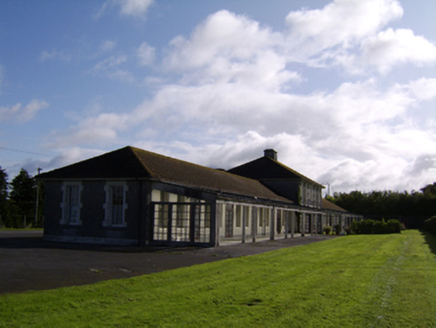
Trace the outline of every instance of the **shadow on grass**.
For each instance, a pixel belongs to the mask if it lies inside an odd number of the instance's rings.
[[[425,241],[429,246],[429,247],[432,252],[432,253],[436,255],[436,235],[420,230],[420,232],[424,237]]]

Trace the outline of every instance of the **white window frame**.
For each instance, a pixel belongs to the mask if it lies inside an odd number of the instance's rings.
[[[124,182],[112,181],[105,184],[104,190],[106,194],[105,202],[103,205],[105,212],[105,217],[103,222],[103,226],[108,227],[108,226],[117,227],[126,227],[127,223],[125,220],[125,212],[128,207],[126,200],[126,194],[128,190],[128,185]],[[112,221],[112,209],[113,211],[112,202],[112,192],[111,194],[112,187],[119,187],[123,187],[123,203],[122,218],[121,223],[115,225]]]
[[[60,206],[62,209],[62,217],[60,223],[62,225],[81,225],[82,223],[80,216],[81,212],[82,205],[81,200],[81,196],[83,189],[82,183],[79,180],[74,182],[64,182],[61,189],[63,194],[62,198],[62,202]],[[78,211],[77,220],[71,222],[71,218],[69,208],[69,204],[70,196],[69,191],[71,187],[77,187],[78,189],[77,211]]]

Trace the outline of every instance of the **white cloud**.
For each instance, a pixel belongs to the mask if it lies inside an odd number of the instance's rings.
[[[118,55],[120,56],[112,56],[96,64],[94,67],[95,70],[107,70],[112,68],[117,67],[127,61],[127,57],[123,55]]]
[[[121,9],[121,13],[127,15],[142,17],[146,14],[149,8],[154,2],[153,0],[119,0],[118,2],[120,3]]]
[[[400,29],[396,30],[388,29],[379,33],[375,36],[369,38],[363,41],[362,46],[362,56],[361,60],[363,64],[376,66],[382,72],[386,72],[392,69],[392,67],[399,64],[410,63],[418,65],[436,63],[436,46],[421,36],[415,36],[412,30],[404,29]]]
[[[42,51],[39,57],[39,58],[41,61],[52,60],[58,60],[66,62],[70,61],[72,58],[73,57],[69,54],[62,51],[56,50],[58,49],[54,49],[50,51],[45,50],[43,51]]]
[[[366,66],[373,66],[385,73],[396,65],[407,63],[419,65],[430,64],[436,61],[436,47],[423,37],[414,35],[412,31],[404,29],[380,31],[387,23],[402,17],[403,11],[398,1],[392,0],[353,1],[349,0],[338,0],[319,10],[304,10],[291,12],[286,18],[288,29],[281,33],[275,32],[246,17],[223,10],[211,15],[195,28],[189,38],[179,36],[170,41],[171,48],[163,63],[167,71],[178,72],[182,74],[180,82],[186,84],[225,83],[229,82],[267,86],[276,90],[291,87],[290,83],[304,80],[299,74],[289,70],[289,64],[296,63],[311,66],[333,66],[340,65],[353,74],[367,74]]]
[[[20,123],[24,123],[34,118],[37,113],[42,109],[46,108],[50,105],[47,102],[39,100],[33,100],[23,107],[21,103],[19,103],[13,106],[7,107],[0,107],[0,122],[9,121],[14,121]]]
[[[106,40],[101,44],[100,48],[103,52],[107,52],[113,50],[116,46],[116,42],[112,40]]]
[[[327,5],[322,10],[305,10],[290,12],[286,18],[286,22],[289,29],[288,41],[293,51],[298,50],[298,54],[289,54],[297,58],[306,58],[318,54],[324,50],[338,46],[346,48],[350,47],[364,38],[372,35],[392,20],[402,17],[403,11],[398,1],[392,0],[369,0],[363,1],[341,0],[337,0],[332,3]]]
[[[155,49],[149,45],[145,42],[144,43],[143,42],[139,48],[138,47],[137,54],[138,58],[141,65],[146,66],[152,65],[155,59]]]
[[[59,131],[52,133],[49,137],[50,141],[49,146],[54,148],[74,146],[75,145],[90,145],[94,144],[103,145],[107,143],[114,142],[117,140],[118,132],[127,128],[127,125],[131,118],[127,117],[128,116],[114,113],[102,113],[94,117],[88,117],[81,121],[75,126],[66,131]]]
[[[423,100],[428,100],[436,97],[436,78],[426,79],[428,78],[423,78],[413,81],[411,81],[408,86],[411,91],[418,99]]]
[[[99,19],[109,7],[118,6],[120,7],[120,12],[122,15],[131,16],[144,19],[150,7],[154,4],[154,0],[107,0],[102,6],[96,16]]]
[[[168,86],[161,89],[154,99],[137,108],[133,116],[139,121],[145,122],[147,127],[154,126],[158,142],[149,141],[144,145],[157,151],[172,149],[172,156],[216,167],[228,167],[260,156],[261,151],[266,148],[283,148],[280,157],[284,163],[313,179],[323,180],[343,190],[360,187],[370,190],[377,188],[396,188],[402,184],[398,182],[399,177],[407,173],[415,158],[436,148],[436,133],[422,130],[410,123],[410,109],[419,103],[420,99],[410,94],[408,85],[392,88],[382,91],[373,80],[363,82],[343,84],[331,93],[317,93],[306,95],[284,94],[230,84],[194,86]],[[182,131],[189,131],[190,135],[179,134],[177,143],[170,137]],[[413,175],[408,178],[408,186],[413,187]],[[184,135],[187,141],[181,141]]]
[[[111,79],[118,80],[125,83],[134,83],[136,80],[133,74],[129,71],[125,69],[119,68],[128,61],[127,56],[123,55],[115,55],[101,61],[94,65],[94,67],[89,71],[93,74],[102,75],[107,77]]]
[[[236,15],[225,10],[222,10],[210,16],[196,28],[189,39],[179,36],[172,40],[171,44],[174,48],[173,52],[167,60],[170,68],[177,69],[185,69],[205,66],[218,57],[224,57],[241,60],[247,60],[252,58],[261,49],[268,49],[277,43],[277,38],[280,34],[275,34],[270,30],[266,28],[260,28],[258,22],[253,21],[244,16]]]
[[[289,60],[304,63],[310,66],[322,66],[343,65],[351,74],[366,74],[365,66],[372,66],[382,73],[387,73],[395,66],[407,63],[418,65],[431,64],[436,62],[436,46],[423,37],[414,35],[413,31],[406,29],[393,30],[391,27],[383,31],[381,29],[393,20],[401,18],[403,14],[403,10],[399,2],[395,0],[373,0],[365,1],[337,0],[321,9],[295,11],[288,14],[286,21],[288,28],[287,43]]]
[[[298,73],[286,71],[286,59],[278,48],[283,39],[279,33],[274,33],[268,28],[261,28],[257,22],[251,20],[244,16],[236,15],[224,10],[211,15],[193,31],[189,39],[179,36],[171,41],[171,51],[164,61],[165,66],[169,70],[184,72],[183,82],[197,84],[216,82],[223,83],[230,82],[257,85],[255,84],[268,85],[278,89],[282,84],[291,80],[300,80]]]

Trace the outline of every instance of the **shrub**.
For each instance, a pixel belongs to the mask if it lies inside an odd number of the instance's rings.
[[[367,220],[357,221],[353,222],[352,226],[351,227],[352,231],[357,234],[372,234],[375,221],[370,219],[365,219]]]
[[[373,227],[372,233],[375,234],[383,234],[388,233],[387,230],[387,223],[383,220],[381,221],[375,221]]]
[[[436,234],[436,216],[434,216],[424,221],[423,228],[424,231],[434,234]]]
[[[323,229],[324,233],[327,235],[329,235],[332,229],[330,226],[325,226]]]
[[[382,234],[397,233],[401,233],[402,227],[401,223],[397,219],[392,219],[387,222],[383,219],[382,221],[377,221],[369,219],[366,219],[362,221],[354,221],[350,228],[353,232],[357,234]]]
[[[335,234],[338,235],[340,234],[341,230],[341,226],[338,224],[334,226]]]
[[[391,219],[387,221],[387,229],[389,232],[387,233],[401,233],[401,232],[403,229],[404,231],[403,226],[398,220],[394,219]]]

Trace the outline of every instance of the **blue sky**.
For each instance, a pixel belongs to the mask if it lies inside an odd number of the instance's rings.
[[[261,156],[266,148],[275,148],[281,162],[336,191],[418,190],[436,179],[436,2],[407,0],[265,1],[242,0],[180,1],[139,0],[65,1],[0,1],[0,166],[13,178],[22,166],[34,175],[39,166],[46,171],[129,145],[207,166],[227,169]]]

